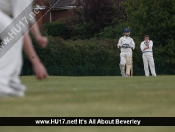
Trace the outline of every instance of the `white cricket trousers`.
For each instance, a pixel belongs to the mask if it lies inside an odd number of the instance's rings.
[[[4,56],[0,58],[0,85],[7,85],[10,83],[8,82],[13,82],[19,84],[20,82],[19,76],[21,71],[22,65],[22,55],[23,41],[23,37],[20,37],[22,38],[15,43],[14,41],[14,45],[3,55]],[[14,18],[16,18],[24,9],[30,5],[30,8],[32,12],[32,8],[30,4],[34,1],[32,0],[0,0],[0,32],[1,32],[11,23],[13,19],[9,16],[11,16]],[[2,40],[4,39],[1,35],[0,38]],[[33,21],[29,21],[29,22],[33,22],[36,20],[31,20]],[[25,14],[28,15],[30,14]]]
[[[11,82],[18,83],[19,85],[20,81],[19,76],[21,71],[22,65],[22,52],[23,42],[23,38],[21,38],[18,42],[13,45],[0,59],[0,85],[7,85]],[[12,22],[12,18],[8,17],[10,16],[4,13],[4,12],[0,10],[0,32],[2,32],[5,28],[6,27]],[[0,35],[1,40],[5,39],[4,38],[3,39]]]
[[[143,57],[143,62],[144,66],[145,76],[149,76],[149,66],[151,71],[152,76],[156,76],[155,67],[153,56],[152,52],[145,52],[144,54],[143,52],[142,59]]]
[[[132,57],[132,52],[121,52],[120,55],[120,65],[123,65],[125,68],[127,59],[127,57]],[[128,67],[126,70],[126,74],[128,74],[129,76],[131,65],[131,64],[132,63],[128,62],[127,63],[129,63]],[[129,66],[130,66],[130,67],[129,68]],[[121,70],[121,72],[122,72],[122,71]]]
[[[126,63],[126,58],[128,57],[132,57],[132,52],[121,52],[120,55],[120,64],[121,64],[125,65]]]

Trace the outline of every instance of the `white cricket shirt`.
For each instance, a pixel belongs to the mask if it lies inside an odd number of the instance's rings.
[[[140,48],[142,52],[143,53],[147,53],[148,52],[152,53],[153,41],[151,40],[149,40],[149,49],[144,50],[144,48],[146,48],[148,46],[145,41],[142,42],[140,46]]]
[[[118,47],[121,47],[121,52],[131,52],[132,53],[132,49],[135,49],[135,44],[132,38],[131,37],[126,37],[126,36],[124,36],[120,38],[118,43]],[[123,44],[129,44],[131,48],[122,48],[122,46]],[[131,49],[131,48],[133,48]]]

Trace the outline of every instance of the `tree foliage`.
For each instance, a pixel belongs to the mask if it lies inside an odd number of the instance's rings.
[[[46,32],[47,34],[53,37],[57,37],[59,36],[66,40],[69,39],[70,39],[70,30],[66,24],[64,23],[66,22],[64,22],[60,20],[61,21],[59,21],[48,23],[42,26],[42,31]]]
[[[39,56],[51,75],[116,75],[120,75],[120,70],[118,65],[120,60],[119,53],[120,55],[120,50],[116,46],[118,42],[118,38],[122,35],[123,28],[129,26],[131,30],[131,36],[134,40],[136,44],[136,48],[133,53],[134,67],[134,75],[144,75],[144,70],[143,66],[142,53],[140,50],[140,44],[145,34],[149,34],[154,43],[153,51],[155,60],[156,72],[158,75],[163,74],[175,74],[175,70],[173,69],[175,66],[175,34],[174,30],[175,24],[175,0],[84,0],[85,4],[77,3],[77,7],[73,11],[72,18],[65,22],[59,21],[47,24],[43,26],[42,31],[45,35],[48,35],[49,40],[49,44],[46,49],[42,50],[36,45],[36,42],[33,38],[33,42]],[[25,55],[24,60],[24,65],[23,74],[31,74],[31,66]]]
[[[128,19],[128,22],[132,31],[134,34],[134,35],[138,36],[142,39],[145,34],[149,34],[151,37],[156,43],[157,44],[164,46],[167,44],[167,39],[169,40],[174,39],[175,34],[174,29],[175,25],[174,20],[175,22],[175,0],[132,0],[128,0],[125,2],[124,3]]]
[[[159,48],[159,52],[156,53],[160,56],[159,57],[164,57],[164,62],[167,63],[171,64],[175,64],[174,57],[175,59],[175,52],[173,51],[175,46],[175,34],[174,30],[175,24],[175,0],[127,0],[124,4],[124,5],[128,20],[127,22],[131,29],[132,34],[140,39],[140,41],[143,40],[143,36],[146,34],[150,35],[150,37],[154,42],[154,46],[155,48]],[[161,58],[156,58],[159,59]]]
[[[79,2],[76,4],[76,8],[73,9],[73,13],[72,17],[68,20],[69,25],[72,29],[72,33],[71,35],[75,37],[77,40],[77,38],[84,39],[88,39],[92,37],[101,31],[105,27],[109,26],[113,26],[121,22],[126,20],[126,16],[122,4],[121,0],[84,0],[83,3],[83,4]]]

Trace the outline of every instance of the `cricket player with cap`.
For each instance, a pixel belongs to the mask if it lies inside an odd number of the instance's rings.
[[[148,66],[149,66],[152,74],[152,76],[156,76],[155,67],[153,56],[153,49],[152,51],[153,45],[153,41],[151,40],[149,40],[149,35],[145,35],[144,38],[144,40],[145,41],[141,42],[140,47],[143,54],[142,53],[143,62],[144,66],[145,76],[149,76],[149,70]]]
[[[19,77],[21,71],[22,65],[22,56],[23,42],[24,44],[24,50],[29,57],[31,61],[34,68],[34,70],[38,79],[42,79],[46,78],[47,74],[47,72],[45,68],[39,60],[32,46],[32,44],[29,36],[28,33],[24,32],[23,34],[19,34],[21,37],[17,42],[13,40],[10,42],[13,43],[14,41],[14,45],[0,58],[0,97],[13,96],[23,97],[25,94],[25,86],[21,84]],[[30,13],[23,10],[33,1],[31,0],[0,0],[0,19],[1,17],[0,24],[0,30],[1,36],[0,34],[0,39],[3,40],[5,39],[2,33],[6,27],[9,31],[13,31],[9,27],[8,29],[9,25],[13,25],[14,19],[21,13]],[[41,47],[45,47],[47,42],[47,38],[42,36],[41,35],[40,33],[37,25],[34,25],[32,29],[31,30]],[[29,22],[28,25],[29,26],[33,25],[35,23],[35,19],[31,19],[29,20],[25,20]],[[29,9],[32,11],[32,5]],[[1,50],[1,54],[4,50]]]
[[[132,65],[131,63],[133,62],[127,60],[130,60],[127,58],[132,58],[132,50],[136,49],[135,48],[135,44],[133,40],[130,36],[130,30],[129,28],[125,28],[124,31],[124,36],[120,38],[118,44],[118,49],[119,47],[121,51],[120,56],[120,64],[119,64],[122,76],[125,77],[129,76],[130,74],[131,65]],[[126,62],[128,66],[127,65],[126,74],[125,72],[125,68]]]

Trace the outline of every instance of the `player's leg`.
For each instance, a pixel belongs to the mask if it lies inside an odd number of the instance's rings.
[[[11,65],[9,65],[9,60],[6,59],[6,56],[5,56],[1,58],[0,59],[0,84],[3,85],[8,85],[9,80],[8,78],[8,74],[10,74],[10,71],[6,69],[12,68],[11,67]],[[0,33],[11,23],[12,19],[10,17],[0,10],[0,17],[2,20],[0,22]],[[0,34],[0,38],[2,42],[4,38],[4,37]],[[1,48],[3,48],[2,46],[1,44]]]
[[[11,82],[11,81],[16,83],[16,82],[20,84],[20,81],[18,77],[20,75],[16,76],[17,75],[22,59],[21,61],[20,49],[21,41],[19,41],[5,54],[0,59],[0,82],[1,96],[18,96],[23,97],[24,95],[24,91],[18,90],[17,91],[16,87],[12,87]]]
[[[21,82],[19,78],[21,71],[23,62],[22,59],[22,53],[23,41],[25,41],[24,37],[22,37],[22,39],[19,46],[20,46],[18,52],[19,53],[18,57],[17,57],[19,61],[18,62],[18,63],[16,67],[16,69],[11,76],[10,83],[9,82],[10,87],[14,88],[15,90],[22,91],[24,92],[26,89],[26,87],[25,86],[21,84]],[[27,19],[27,16],[30,15],[25,13],[28,13],[24,10],[28,10],[25,8],[30,8],[32,0],[27,0],[23,1],[19,0],[11,0],[11,4],[13,8],[12,9],[12,16],[15,18],[19,17],[19,14],[21,14],[25,16],[26,18]],[[21,17],[20,19],[22,19]],[[27,21],[29,20],[25,20]],[[26,26],[27,28],[27,25]]]
[[[144,54],[142,55],[144,67],[145,75],[145,76],[149,76],[148,61],[147,56],[147,55]]]
[[[155,67],[154,58],[153,60],[153,55],[149,55],[148,58],[150,68],[152,76],[156,76]]]
[[[9,83],[12,76],[14,72],[18,67],[18,63],[19,64],[21,60],[17,58],[21,55],[20,54],[18,51],[19,51],[21,46],[21,42],[19,41],[15,43],[8,51],[3,53],[4,49],[2,46],[0,61],[0,91],[1,95],[0,96],[8,96],[12,95],[17,96],[23,96],[23,94],[18,92],[17,92],[9,86]],[[8,27],[10,32],[11,29],[9,25],[12,21],[13,20],[9,17],[10,16],[4,13],[5,12],[0,11],[0,19],[1,17],[0,24],[0,30],[1,34],[0,37],[2,41],[6,38],[4,37],[9,37],[2,33],[2,31],[7,27]],[[10,44],[13,43],[13,40],[11,40]],[[20,95],[15,95],[18,94]]]
[[[125,76],[125,67],[126,61],[126,57],[124,53],[120,53],[120,64],[119,64],[122,76]]]
[[[18,49],[21,49],[17,51],[20,53],[16,53],[19,55],[15,57],[18,59],[15,61],[19,62],[15,64],[17,65],[15,66],[16,68],[11,75],[10,78],[9,86],[15,90],[23,92],[25,92],[26,88],[25,85],[21,84],[20,78],[19,78],[21,71],[23,62],[22,59],[22,52],[23,38],[22,40],[18,40],[20,41],[19,44]]]
[[[132,64],[132,54],[130,53],[129,52],[126,56],[126,75],[129,76],[130,76],[131,70],[132,66],[131,68]]]

